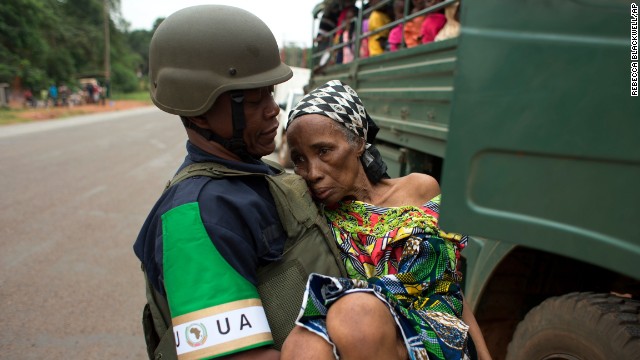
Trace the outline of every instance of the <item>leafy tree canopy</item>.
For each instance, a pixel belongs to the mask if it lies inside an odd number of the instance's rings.
[[[105,8],[109,9],[109,17],[110,91],[127,92],[141,90],[147,86],[146,76],[148,72],[148,47],[153,33],[164,19],[158,17],[151,30],[141,30],[129,31],[129,24],[122,16],[120,10],[120,0],[11,0],[0,2],[0,83],[8,83],[16,90],[30,88],[34,93],[55,84],[60,85],[64,83],[72,88],[78,86],[78,79],[85,77],[97,78],[104,86],[105,78],[105,31],[104,20]],[[305,66],[309,60],[305,50],[292,46],[285,46],[282,54],[288,64],[294,66]]]
[[[74,87],[80,77],[95,77],[103,83],[105,79],[105,34],[104,17],[105,5],[104,0],[13,0],[0,2],[0,82],[10,83],[15,88],[30,88],[35,91],[46,88],[50,85],[65,83]],[[152,35],[152,31],[141,31],[127,32],[128,24],[122,18],[120,12],[120,0],[108,0],[109,18],[109,38],[111,86],[114,90],[125,92],[138,90],[140,82],[139,76],[145,74],[148,55],[148,43]]]

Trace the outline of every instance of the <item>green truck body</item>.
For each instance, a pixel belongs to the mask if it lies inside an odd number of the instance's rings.
[[[495,359],[589,359],[640,358],[640,322],[637,300],[640,295],[640,98],[632,96],[633,3],[619,0],[547,0],[539,1],[489,0],[463,0],[461,8],[461,34],[457,37],[350,62],[319,67],[310,77],[311,88],[333,79],[340,79],[356,89],[380,130],[377,143],[393,177],[417,171],[428,173],[440,180],[443,196],[441,224],[447,231],[466,233],[472,238],[464,251],[465,295],[471,305]],[[425,11],[438,10],[454,2],[447,0]],[[598,331],[626,339],[614,342]],[[637,55],[637,10],[636,6],[635,47]],[[357,49],[361,40],[357,36],[352,45]],[[573,348],[586,348],[588,356]],[[583,315],[594,319],[574,319]],[[367,15],[361,11],[358,20]]]

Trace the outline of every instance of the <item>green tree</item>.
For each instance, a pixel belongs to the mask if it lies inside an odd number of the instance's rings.
[[[50,51],[49,45],[43,35],[44,30],[54,27],[55,17],[51,8],[46,6],[45,2],[33,0],[0,1],[0,82],[14,82],[16,78],[24,78],[42,81],[49,81],[43,66]],[[36,84],[26,84],[31,86]]]
[[[145,30],[136,30],[129,33],[127,37],[129,45],[134,52],[140,56],[140,62],[137,69],[143,74],[147,74],[148,70],[149,46],[150,41],[153,34],[151,31]]]
[[[96,77],[104,81],[104,0],[12,0],[0,2],[0,82],[10,82],[16,87],[30,87],[36,90],[46,87],[52,83],[76,83],[77,78],[85,76]],[[113,18],[120,19],[119,0],[109,0],[110,18],[109,17],[111,67],[116,73],[112,80],[112,88],[124,91],[136,90],[137,79],[136,72],[140,63],[144,62],[144,56],[131,49],[127,35],[116,27]]]

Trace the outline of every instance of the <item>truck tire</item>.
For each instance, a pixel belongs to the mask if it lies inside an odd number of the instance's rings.
[[[580,293],[571,293],[562,296],[549,298],[530,311],[518,325],[507,350],[507,360],[608,360],[612,359],[627,360],[640,360],[640,302],[608,294]]]

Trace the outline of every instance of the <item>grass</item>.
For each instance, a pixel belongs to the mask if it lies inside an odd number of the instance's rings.
[[[22,122],[25,120],[18,115],[24,111],[14,109],[4,108],[0,108],[0,125],[4,125],[9,124]]]
[[[145,91],[139,91],[141,92],[127,93],[113,93],[112,96],[112,100],[122,100],[143,101],[148,101],[150,105],[151,104],[152,104],[150,97],[149,92]]]
[[[16,106],[7,108],[0,108],[0,126],[10,124],[29,122],[40,119],[61,118],[89,113],[92,111],[81,106],[66,108],[59,107],[57,108],[24,108]],[[113,93],[110,101],[129,101],[146,103],[152,105],[148,92],[143,91],[132,93]]]

